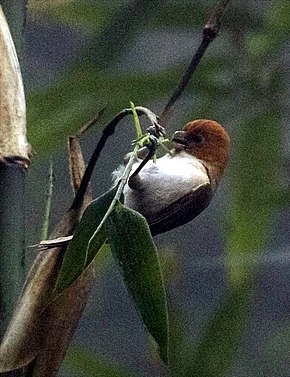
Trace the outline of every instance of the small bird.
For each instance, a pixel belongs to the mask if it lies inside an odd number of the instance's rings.
[[[187,123],[182,131],[176,131],[172,138],[173,150],[169,153],[155,161],[150,160],[136,176],[132,177],[124,189],[124,204],[142,214],[149,224],[152,235],[160,234],[189,222],[201,213],[210,203],[226,167],[228,161],[229,137],[225,129],[218,123],[212,120],[198,119]],[[120,177],[122,172],[122,168],[117,170],[112,174],[116,180]],[[142,157],[133,165],[132,172],[136,169],[142,161]]]

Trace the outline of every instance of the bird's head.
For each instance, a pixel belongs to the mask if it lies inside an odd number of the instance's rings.
[[[186,124],[182,131],[177,131],[173,136],[172,143],[177,154],[183,151],[193,156],[202,162],[207,169],[210,177],[213,182],[218,183],[226,167],[228,161],[229,143],[229,137],[225,129],[218,123],[214,121],[205,119],[197,119]]]

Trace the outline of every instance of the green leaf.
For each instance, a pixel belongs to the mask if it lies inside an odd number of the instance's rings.
[[[106,223],[106,229],[113,256],[118,263],[126,286],[141,316],[141,318],[147,329],[154,339],[159,347],[160,356],[166,363],[168,359],[168,319],[167,306],[163,279],[156,247],[154,243],[147,223],[144,217],[137,212],[118,204],[114,209],[110,215]]]
[[[105,26],[109,18],[120,6],[119,4],[110,4],[98,2],[78,2],[80,1],[59,2],[49,1],[41,4],[38,0],[29,2],[29,10],[32,17],[40,22],[43,19],[48,19],[55,24],[59,24],[65,27],[72,27],[76,29],[82,29],[91,33],[98,34]]]
[[[290,24],[289,16],[290,8],[290,4],[288,0],[278,0],[273,3],[273,5],[267,9],[266,15],[268,27],[271,31],[272,39],[273,40],[280,45],[285,42],[289,38]],[[272,50],[277,48],[277,46],[272,44]]]
[[[65,253],[62,266],[58,276],[54,292],[55,297],[59,294],[77,279],[83,271],[92,261],[100,248],[101,248],[107,239],[104,227],[101,227],[98,233],[94,238],[94,247],[90,249],[87,254],[87,249],[88,243],[107,211],[114,197],[117,188],[114,188],[109,191],[95,200],[87,207],[79,224],[76,229],[74,236],[69,245]]]
[[[84,377],[98,376],[99,377],[135,377],[132,373],[125,372],[118,367],[102,360],[91,352],[80,346],[76,344],[70,345],[70,347],[66,355],[63,366],[71,372],[69,373],[73,373],[73,376]]]
[[[249,309],[253,291],[250,279],[232,288],[224,298],[219,308],[216,312],[205,333],[199,344],[194,351],[194,355],[189,358],[190,362],[184,374],[186,376],[211,377],[223,377],[231,365],[232,359],[240,342],[245,323]]]
[[[230,226],[226,246],[227,265],[231,281],[236,284],[245,279],[255,266],[250,268],[247,264],[234,263],[241,258],[246,258],[253,253],[257,253],[265,247],[272,221],[273,211],[277,208],[276,199],[280,193],[278,176],[281,168],[280,163],[282,159],[282,144],[281,131],[282,123],[278,110],[273,108],[275,103],[273,98],[273,104],[262,112],[240,121],[238,133],[235,135],[233,149],[235,153],[232,164],[233,179],[230,192],[228,224],[235,224]]]

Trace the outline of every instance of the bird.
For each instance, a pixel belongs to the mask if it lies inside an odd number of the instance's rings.
[[[197,119],[187,123],[182,130],[175,132],[172,138],[172,148],[171,152],[155,160],[149,160],[136,175],[129,180],[124,189],[124,205],[142,214],[146,219],[153,236],[170,230],[185,224],[192,220],[208,207],[223,175],[228,162],[230,137],[224,127],[214,120],[204,119]],[[113,174],[114,180],[118,181],[125,167],[120,167]],[[142,163],[144,156],[139,156],[132,168],[132,172]]]

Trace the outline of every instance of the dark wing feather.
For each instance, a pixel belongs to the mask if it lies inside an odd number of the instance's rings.
[[[181,198],[170,204],[170,205],[153,216],[147,219],[149,224],[152,235],[156,235],[165,232],[182,225],[186,224],[200,214],[209,204],[213,196],[213,192],[210,184],[206,184],[201,186],[195,190],[190,192]]]

